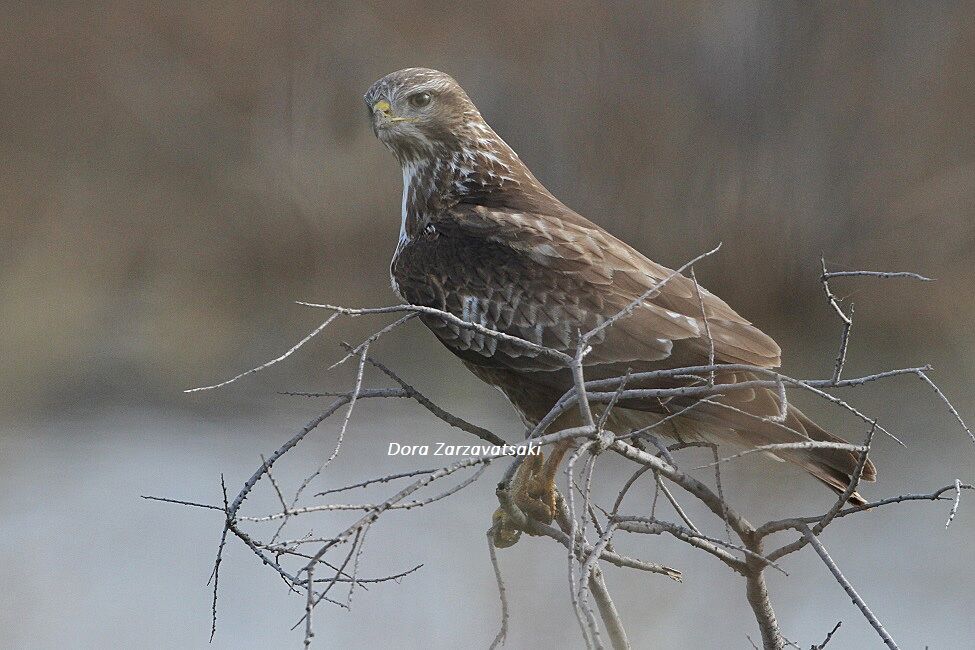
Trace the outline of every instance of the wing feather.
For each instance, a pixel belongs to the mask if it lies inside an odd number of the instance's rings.
[[[701,304],[707,317],[717,361],[771,367],[778,366],[780,351],[776,343],[720,299],[681,275],[653,262],[606,231],[556,202],[554,214],[461,204],[434,219],[433,224],[439,236],[437,264],[443,270],[450,239],[456,249],[464,249],[462,264],[470,265],[472,248],[479,250],[485,259],[465,273],[455,270],[439,280],[447,309],[455,313],[470,293],[485,307],[484,316],[501,330],[539,344],[571,353],[578,335],[604,322],[666,278],[671,278],[629,315],[608,328],[587,359],[588,364],[628,364],[663,361],[672,355],[675,343],[682,343],[681,362],[706,363],[710,348],[705,333]],[[548,361],[499,344],[491,350],[506,353],[513,368],[547,370]],[[478,334],[453,332],[448,337],[468,350],[478,339]],[[487,346],[478,341],[478,351],[487,352]]]

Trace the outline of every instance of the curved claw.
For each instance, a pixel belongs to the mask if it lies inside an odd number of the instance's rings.
[[[528,518],[548,524],[552,522],[556,514],[558,493],[553,476],[546,472],[539,473],[539,468],[533,465],[523,466],[519,471],[521,475],[523,469],[526,476],[518,476],[512,489],[510,505],[520,510],[524,518]],[[499,548],[511,547],[520,539],[522,527],[516,519],[503,505],[497,509],[492,516],[494,545]]]
[[[498,508],[494,513],[492,517],[492,541],[495,547],[500,548],[508,548],[518,542],[521,536],[521,530],[511,525],[510,518],[503,508]]]

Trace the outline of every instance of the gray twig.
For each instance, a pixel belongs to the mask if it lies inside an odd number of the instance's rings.
[[[487,538],[490,558],[498,589],[499,600],[501,605],[501,622],[500,629],[488,649],[493,650],[503,644],[507,636],[509,619],[509,605],[506,588],[501,571],[494,543],[494,528],[487,530]]]
[[[842,625],[842,621],[838,621],[834,627],[828,632],[824,640],[820,644],[812,646],[809,650],[824,650],[826,646],[831,640],[833,636],[840,627]]]
[[[210,390],[222,387],[231,384],[244,377],[261,371],[278,363],[286,359],[299,349],[306,343],[319,334],[331,323],[335,320],[338,314],[333,314],[307,335],[284,353],[277,357],[258,366],[243,372],[227,380],[211,385],[188,389],[182,392],[189,393]]]
[[[222,512],[223,528],[212,575],[213,587],[211,637],[215,634],[219,571],[228,537],[234,535],[283,580],[290,591],[304,594],[304,642],[307,648],[314,638],[313,610],[321,601],[349,609],[356,588],[378,582],[397,581],[420,567],[378,579],[359,577],[365,538],[372,525],[386,512],[420,507],[447,498],[478,481],[492,461],[505,455],[505,439],[436,405],[382,363],[368,356],[370,345],[414,318],[436,319],[510,345],[547,360],[571,375],[573,385],[527,433],[533,445],[546,446],[569,440],[578,447],[566,462],[567,499],[557,498],[556,527],[522,512],[512,484],[523,458],[509,463],[495,493],[513,526],[530,535],[550,538],[567,550],[570,597],[587,647],[603,647],[603,630],[614,650],[630,647],[627,635],[605,583],[601,563],[664,575],[679,581],[682,575],[674,569],[617,553],[612,542],[618,531],[667,535],[715,557],[746,579],[745,593],[759,628],[765,650],[799,646],[781,633],[772,605],[765,574],[769,566],[784,573],[777,561],[810,544],[888,647],[896,648],[886,631],[830,557],[818,536],[835,520],[866,510],[908,501],[953,500],[946,524],[948,528],[958,513],[962,491],[975,489],[959,480],[932,493],[899,495],[858,506],[848,506],[863,475],[876,430],[902,443],[874,419],[831,392],[914,374],[931,388],[974,442],[975,435],[943,392],[929,377],[930,365],[887,370],[844,380],[843,371],[850,345],[853,312],[834,293],[829,281],[843,277],[910,278],[926,281],[930,279],[911,272],[828,271],[824,260],[820,280],[828,303],[843,324],[840,345],[829,379],[797,379],[763,366],[718,362],[705,297],[694,272],[694,264],[717,251],[720,246],[656,278],[643,294],[587,332],[579,332],[574,353],[541,345],[434,308],[412,305],[357,309],[325,304],[298,303],[334,312],[325,321],[282,355],[220,383],[187,391],[208,390],[229,384],[288,358],[340,316],[400,315],[354,347],[344,344],[346,353],[332,368],[356,356],[359,361],[353,388],[344,392],[287,394],[335,398],[329,406],[266,458],[231,500],[222,481],[223,506],[163,497],[143,498]],[[360,399],[413,399],[440,421],[493,445],[480,454],[442,467],[386,475],[319,492],[317,498],[406,478],[414,480],[387,498],[364,503],[298,503],[306,487],[337,458],[354,411]],[[833,449],[857,453],[857,465],[845,490],[823,515],[780,519],[755,527],[728,501],[721,483],[720,464],[752,453],[804,449]],[[626,372],[623,376],[586,379],[587,357],[607,329],[631,314],[688,270],[708,346],[708,364]],[[871,425],[863,445],[808,440],[765,445],[721,458],[715,445],[695,439],[665,446],[653,432],[665,424],[674,425],[703,405],[727,409],[804,437],[785,425],[789,407],[789,390],[802,389]],[[317,470],[300,484],[289,506],[272,467],[323,423],[344,409],[335,446]],[[593,499],[594,473],[599,454],[609,451],[638,465],[623,483],[609,512]],[[290,518],[335,511],[361,511],[357,520],[333,535],[312,531],[291,540],[278,539]],[[653,400],[669,406],[653,424],[628,431],[608,432],[611,414],[628,400]],[[775,391],[779,413],[762,419],[719,400],[726,395],[759,389]],[[678,467],[677,452],[700,446],[711,448],[714,461],[693,469],[715,468],[715,490]],[[647,472],[653,474],[655,490],[648,517],[618,513],[632,486]],[[269,514],[244,515],[240,509],[265,474],[281,508]],[[672,491],[676,485],[724,523],[726,539],[705,532],[718,524],[710,521],[692,522]],[[510,613],[507,593],[493,543],[495,527],[488,531],[491,558],[501,602],[501,627],[490,647],[497,648],[507,637]],[[431,496],[416,498],[412,495],[465,469],[474,469],[469,476]],[[365,364],[375,367],[396,384],[391,388],[364,388]],[[780,531],[798,531],[801,536],[769,553],[764,550],[765,537]],[[660,493],[672,504],[679,524],[656,518],[656,500]],[[273,521],[278,530],[268,539],[249,530]],[[574,425],[551,434],[546,431],[569,412]],[[350,586],[344,603],[328,596],[337,584]],[[737,373],[750,374],[747,381],[722,384],[718,381]],[[823,649],[839,628],[838,623],[813,650]],[[578,486],[574,465],[585,457]],[[590,521],[599,539],[587,541]],[[607,518],[604,526],[597,517],[599,511]]]
[[[892,650],[897,650],[898,647],[894,641],[877,618],[840,570],[817,537],[808,526],[802,525],[800,530],[826,565],[837,581],[850,597],[887,646]]]

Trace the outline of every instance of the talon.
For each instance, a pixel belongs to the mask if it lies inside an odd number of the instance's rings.
[[[548,524],[554,519],[556,512],[556,500],[557,490],[554,480],[546,480],[542,477],[535,477],[532,481],[528,491],[521,500],[516,502],[525,514],[535,520]]]
[[[558,511],[558,492],[555,482],[558,466],[569,445],[558,445],[546,463],[540,455],[526,460],[519,467],[511,486],[511,497],[514,505],[524,513],[525,517],[547,524],[553,521]],[[494,545],[499,548],[505,548],[514,545],[520,538],[522,531],[502,506],[496,510],[492,516]]]
[[[554,482],[538,488],[534,479],[530,487],[517,491],[512,497],[515,506],[521,510],[525,517],[547,524],[552,522],[557,511],[557,493]],[[492,516],[493,528],[493,538],[495,546],[499,548],[505,548],[514,545],[520,538],[522,531],[503,507],[499,507]]]
[[[512,525],[507,514],[503,508],[498,508],[494,513],[492,517],[492,540],[495,547],[500,548],[507,548],[517,543],[521,535],[521,530]]]

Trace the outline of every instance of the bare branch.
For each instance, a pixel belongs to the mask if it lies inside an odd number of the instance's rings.
[[[523,470],[523,455],[512,458],[496,490],[505,524],[530,535],[552,539],[566,550],[570,597],[587,646],[602,648],[606,637],[614,650],[630,647],[626,632],[606,585],[601,563],[664,575],[679,582],[681,574],[672,568],[617,553],[613,543],[620,530],[634,534],[666,535],[712,556],[745,578],[745,595],[757,622],[764,649],[800,648],[780,631],[765,579],[768,567],[786,573],[776,562],[810,544],[832,574],[889,647],[897,647],[817,538],[833,521],[864,511],[906,501],[952,501],[946,529],[958,514],[962,491],[975,489],[959,480],[929,494],[904,494],[857,506],[848,505],[862,479],[875,432],[879,431],[902,443],[873,418],[831,392],[914,374],[931,387],[973,441],[975,436],[939,387],[929,378],[930,365],[887,370],[843,380],[854,312],[834,294],[829,281],[840,277],[928,278],[909,272],[851,271],[829,272],[824,262],[820,280],[828,303],[844,325],[831,377],[824,379],[797,379],[765,367],[718,363],[704,291],[698,283],[693,264],[716,252],[720,246],[657,279],[647,291],[588,332],[579,332],[575,353],[549,348],[430,307],[410,305],[357,309],[324,304],[299,303],[333,312],[323,323],[284,354],[224,382],[187,391],[205,390],[227,385],[286,359],[340,316],[399,315],[354,347],[344,344],[345,354],[332,368],[358,356],[354,385],[347,392],[287,394],[335,398],[322,412],[265,458],[231,501],[223,484],[223,506],[148,495],[143,498],[222,512],[223,528],[214,566],[211,634],[215,632],[219,570],[228,537],[237,538],[280,577],[290,591],[304,596],[304,645],[309,647],[315,635],[313,612],[322,601],[349,610],[356,589],[372,583],[396,581],[420,567],[389,576],[359,577],[368,530],[389,511],[406,511],[449,498],[481,479],[494,459],[512,454],[504,438],[433,403],[385,365],[369,356],[370,345],[419,315],[425,323],[436,319],[548,359],[571,376],[572,385],[542,418],[533,419],[526,436],[534,447],[569,441],[577,447],[565,463],[566,500],[555,490],[557,527],[522,500]],[[357,503],[308,502],[304,489],[338,457],[360,399],[413,399],[437,419],[493,446],[476,446],[471,456],[440,468],[418,469],[371,477],[317,493],[318,498],[407,478],[409,483],[386,498]],[[729,501],[722,485],[721,464],[753,453],[817,449],[842,450],[857,454],[857,463],[845,490],[823,515],[774,520],[755,527]],[[688,270],[708,347],[707,365],[668,367],[588,380],[586,359],[599,335],[654,297],[669,282]],[[715,445],[701,439],[680,440],[682,418],[701,415],[691,411],[705,405],[729,410],[799,436],[795,442],[768,444],[721,457]],[[863,445],[815,441],[785,425],[792,389],[804,390],[870,425]],[[290,504],[284,499],[283,473],[271,468],[327,419],[341,418],[333,452],[298,487]],[[595,467],[607,450],[637,464],[625,477],[609,512],[593,495]],[[293,539],[279,540],[286,523],[297,517],[309,522],[314,512],[360,511],[358,518],[340,530],[325,532],[310,528]],[[650,424],[615,433],[606,429],[628,419],[612,417],[630,400],[657,400],[665,406]],[[779,412],[768,417],[755,416],[720,400],[724,396],[759,389],[776,392]],[[490,647],[497,648],[508,634],[510,607],[494,544],[501,519],[488,532],[490,556],[501,601],[501,626]],[[280,507],[278,511],[242,514],[243,504],[265,474]],[[647,472],[654,476],[654,493],[637,502],[642,514],[622,515],[618,512],[632,487]],[[687,461],[681,452],[694,447],[710,448],[714,461],[684,472]],[[394,382],[391,388],[365,388],[363,382],[367,363]],[[797,531],[800,536],[769,553],[764,550],[765,537],[782,531]],[[656,518],[657,500],[662,493],[684,525]],[[708,510],[693,523],[675,494],[678,487],[681,500],[694,499]],[[714,489],[690,475],[690,471],[715,468]],[[547,433],[568,412],[574,426]],[[737,373],[751,375],[747,381],[718,384],[719,380]],[[328,595],[339,583],[349,590],[339,601]],[[826,647],[839,627],[838,623],[814,649]],[[679,438],[668,447],[655,433]],[[430,496],[420,492],[435,483],[438,490]]]
[[[833,636],[840,627],[842,625],[842,621],[839,621],[828,633],[822,643],[812,646],[810,650],[824,650],[826,646],[831,640]]]
[[[917,373],[920,378],[935,391],[938,396],[947,407],[950,412],[969,436],[971,440],[975,443],[975,435],[943,392],[928,376],[924,370],[919,370]]]
[[[348,353],[338,361],[329,366],[327,370],[331,370],[343,364],[351,358],[367,351],[369,346],[381,337],[416,317],[419,314],[413,313],[405,315],[393,322],[387,325],[371,335],[361,343],[354,347],[346,346]]]
[[[667,486],[661,482],[659,488],[680,518],[696,535],[701,535],[700,531],[691,520]]]
[[[506,589],[500,568],[494,543],[494,528],[487,530],[487,536],[490,558],[498,589],[498,593],[501,606],[501,626],[496,636],[492,642],[489,648],[493,650],[503,644],[507,636],[509,619],[509,606]]]
[[[955,498],[944,528],[948,529],[956,515],[959,507],[962,489],[962,485],[960,479],[955,479]]]
[[[318,466],[317,470],[306,478],[296,491],[292,504],[292,508],[298,501],[302,493],[313,480],[322,473],[325,469],[339,454],[350,420],[361,393],[365,365],[368,352],[368,341],[362,348],[356,375],[355,384],[349,400],[348,408],[342,422],[333,452]],[[270,476],[270,468],[268,467],[267,472]]]
[[[865,441],[859,454],[858,460],[853,473],[850,478],[848,486],[840,495],[835,504],[813,528],[814,533],[818,535],[837,515],[855,493],[857,489],[865,468],[873,437],[876,430],[876,421],[869,430]]]
[[[224,511],[224,508],[217,506],[188,501],[162,497],[146,495],[141,495],[140,498],[147,500],[163,502],[193,507],[200,508]]]
[[[354,484],[342,487],[328,490],[315,494],[315,496],[322,496],[364,487],[376,484],[383,484],[396,479],[412,477],[425,474],[429,474],[437,470],[436,468],[432,469],[415,470],[371,479]]]
[[[926,277],[916,273],[910,272],[891,272],[869,271],[858,270],[856,271],[841,271],[827,272],[824,270],[823,276],[827,279],[838,277],[866,277],[889,278],[911,278],[926,282],[935,280],[932,278]]]
[[[286,359],[299,349],[306,343],[323,331],[329,324],[335,320],[338,314],[333,314],[311,332],[281,355],[271,360],[249,370],[243,372],[227,380],[216,384],[183,390],[184,393],[189,393],[210,390],[222,387],[231,384],[244,377],[261,371],[278,363]]]
[[[367,356],[367,361],[401,386],[407,396],[413,399],[439,419],[454,427],[476,436],[495,445],[505,445],[506,441],[490,431],[456,416],[439,407],[383,364]]]
[[[755,560],[750,558],[746,561],[750,570],[746,572],[746,597],[758,624],[765,650],[782,650],[786,642],[779,629],[778,623],[771,602],[764,573],[759,566],[755,565]],[[761,540],[755,542],[753,547],[756,554],[761,555]]]
[[[563,362],[566,366],[571,364],[572,357],[556,350],[539,345],[526,340],[497,331],[476,323],[466,321],[448,312],[430,307],[407,304],[376,308],[350,308],[327,304],[320,304],[298,301],[297,304],[309,307],[333,311],[337,314],[343,314],[354,316],[373,314],[404,313],[416,313],[439,317],[446,322],[465,329],[469,329],[493,338],[513,344]]]
[[[892,650],[897,650],[898,647],[892,638],[840,570],[817,537],[808,526],[803,526],[799,529],[816,551],[838,582],[861,611],[865,617],[887,646]]]
[[[589,586],[592,592],[614,650],[626,650],[631,647],[618,612],[607,588],[602,573],[599,568],[595,567],[590,577]]]
[[[720,547],[726,546],[749,553],[748,549],[713,538],[704,535],[671,523],[661,521],[653,517],[614,516],[613,521],[617,523],[620,530],[634,533],[649,534],[669,533],[674,537],[713,555],[737,572],[744,573],[745,569],[745,564],[732,554]]]
[[[784,450],[829,449],[833,449],[857,452],[864,452],[866,448],[862,446],[854,445],[847,443],[840,443],[816,441],[808,441],[806,442],[784,443],[779,443],[764,445],[753,447],[730,456],[722,458],[714,462],[692,468],[692,470],[697,470],[715,467],[720,464],[755,453]]]
[[[850,307],[850,314],[848,315],[843,311],[830,288],[829,281],[830,277],[836,277],[828,273],[826,265],[825,258],[821,259],[823,271],[821,278],[821,282],[828,302],[842,322],[843,326],[838,354],[834,365],[833,380],[835,382],[839,381],[845,363],[850,335],[852,327],[853,306]]]
[[[708,360],[708,366],[715,366],[715,347],[703,298],[702,292],[697,280],[693,265],[690,269],[690,274],[694,284],[696,294],[698,301],[709,349]],[[715,370],[709,371],[709,385],[713,386],[715,382]]]
[[[225,524],[221,532],[221,536],[211,576],[213,585],[211,609],[211,622],[210,641],[212,642],[216,632],[217,616],[217,605],[219,586],[219,571],[226,542],[229,525]],[[223,500],[223,507],[225,514],[228,510],[228,499],[226,486],[223,475],[221,475],[221,485]]]

